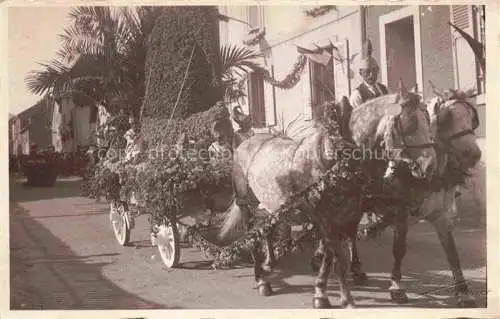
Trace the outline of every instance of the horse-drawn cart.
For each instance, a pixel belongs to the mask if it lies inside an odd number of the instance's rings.
[[[230,126],[229,113],[224,105],[219,104],[208,111],[196,114],[180,123],[175,123],[168,127],[173,138],[162,140],[162,149],[151,147],[146,151],[142,149],[141,157],[109,164],[104,170],[101,188],[106,189],[106,196],[110,203],[110,220],[115,237],[120,245],[125,246],[129,244],[132,230],[135,226],[135,218],[145,214],[150,215],[151,243],[158,248],[159,254],[164,264],[171,269],[179,264],[181,241],[188,242],[187,229],[199,224],[210,230],[214,230],[214,218],[232,205],[233,193],[231,182],[231,151],[232,130],[229,134],[218,131],[227,130],[228,122]],[[190,123],[203,132],[193,137],[185,133]],[[157,157],[150,155],[155,151],[164,153]],[[213,234],[209,231],[204,234],[210,238]],[[217,136],[222,136],[221,141],[229,141],[224,143],[217,140]]]
[[[232,199],[232,191],[229,184],[217,191],[203,194],[196,190],[184,193],[178,196],[178,205],[183,208],[174,214],[166,214],[152,222],[151,233],[151,242],[153,246],[157,246],[159,254],[163,263],[169,268],[175,268],[179,264],[181,253],[181,243],[189,243],[189,238],[187,232],[188,228],[198,225],[206,226],[207,229],[211,229],[214,221],[214,216],[221,212],[223,212],[230,206]],[[128,197],[122,193],[121,196],[113,196],[110,205],[110,219],[116,239],[120,245],[125,246],[129,244],[132,230],[135,226],[135,219],[142,214],[146,213],[147,208],[144,202],[136,199],[134,195]]]

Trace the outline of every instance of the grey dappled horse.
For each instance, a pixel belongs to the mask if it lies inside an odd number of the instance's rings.
[[[233,239],[237,229],[244,231],[249,212],[253,212],[259,203],[272,214],[295,193],[299,192],[316,181],[335,164],[334,152],[337,136],[331,136],[319,125],[315,130],[299,141],[286,137],[275,136],[270,134],[257,134],[243,142],[235,151],[233,177],[236,193],[236,200],[228,211],[228,215],[219,237],[223,240]],[[366,146],[371,147],[382,142],[384,148],[394,162],[414,162],[412,173],[416,178],[425,179],[431,178],[436,165],[436,155],[433,148],[427,112],[415,100],[413,95],[402,88],[398,94],[379,98],[377,103],[371,103],[362,110],[353,110],[353,117],[362,114],[366,125],[361,127],[357,126],[352,135],[353,139],[363,140]],[[323,254],[321,264],[315,286],[314,307],[323,308],[330,306],[326,293],[327,279],[334,261],[339,263],[339,277],[342,307],[355,306],[345,279],[347,261],[341,247],[342,241],[340,237],[345,226],[360,218],[360,211],[354,199],[351,204],[352,208],[349,216],[339,216],[333,212],[315,212],[320,218],[320,233],[323,244]],[[267,295],[272,292],[263,265],[264,260],[256,259],[254,271],[260,294]],[[392,171],[388,169],[384,177],[389,181],[393,181]],[[339,109],[346,109],[347,99],[343,98]],[[268,249],[268,255],[272,255],[272,249]]]
[[[427,105],[428,111],[431,116],[431,126],[437,142],[438,167],[431,185],[431,191],[425,199],[419,213],[433,225],[443,248],[453,275],[455,292],[458,299],[458,305],[462,307],[472,307],[476,305],[470,293],[461,269],[459,258],[452,232],[453,224],[452,220],[456,212],[455,195],[457,186],[463,182],[468,170],[477,164],[481,156],[481,151],[478,147],[474,131],[480,125],[475,107],[463,98],[454,98],[443,100],[439,98],[434,98]],[[401,288],[401,265],[406,252],[406,240],[408,229],[408,211],[396,215],[394,222],[394,238],[393,247],[394,263],[391,278],[391,299],[400,303],[408,302],[405,290]],[[362,271],[355,244],[352,247],[352,260],[351,269],[355,278],[367,278]]]

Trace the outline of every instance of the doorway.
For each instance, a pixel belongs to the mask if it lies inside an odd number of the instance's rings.
[[[422,90],[422,67],[420,37],[420,17],[418,7],[408,7],[406,8],[394,11],[379,18],[379,23],[381,39],[381,75],[383,83],[386,84],[390,92],[397,92],[399,80],[402,79],[406,87],[411,88],[417,86],[419,90]]]

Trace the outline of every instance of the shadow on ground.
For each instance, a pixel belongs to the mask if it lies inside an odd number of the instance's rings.
[[[29,212],[16,203],[11,203],[10,212],[10,301],[12,310],[42,309],[46,310],[113,309],[176,309],[180,307],[171,307],[151,302],[128,292],[115,285],[102,275],[102,268],[111,263],[90,263],[91,258],[97,256],[78,256],[67,246],[34,219],[28,218]],[[99,256],[112,258],[114,254],[104,254],[107,256]],[[39,237],[44,239],[42,245]]]
[[[58,179],[54,187],[36,187],[24,186],[25,179],[13,176],[9,177],[9,191],[10,201],[23,202],[28,202],[35,201],[58,198],[64,198],[81,196],[82,192],[80,187],[82,182],[80,179],[72,178]]]
[[[366,307],[395,307],[393,306],[432,308],[452,308],[457,306],[457,302],[454,297],[453,282],[446,258],[434,232],[428,227],[420,226],[410,230],[408,242],[408,251],[406,257],[403,261],[403,285],[409,295],[409,300],[408,304],[398,305],[390,302],[388,290],[390,283],[390,275],[393,260],[391,247],[392,243],[392,236],[388,233],[374,241],[362,242],[358,243],[363,269],[370,276],[365,286],[355,286],[349,278],[349,285],[355,293],[355,301],[359,304],[366,302],[375,305],[366,305]],[[469,229],[457,229],[456,240],[462,267],[470,290],[476,301],[478,307],[486,307],[486,247],[480,239],[473,242],[467,239],[476,235]],[[280,261],[277,269],[272,276],[272,282],[276,294],[308,293],[312,291],[315,277],[311,277],[311,285],[299,285],[289,284],[293,277],[299,275],[311,276],[313,274],[308,262],[312,255],[312,250],[294,254],[286,257]],[[328,293],[335,298],[340,298],[336,276],[330,276]],[[473,271],[474,275],[469,275],[469,271]],[[482,232],[477,228],[474,232]]]

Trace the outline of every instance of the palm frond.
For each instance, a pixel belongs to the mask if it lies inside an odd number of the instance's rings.
[[[250,71],[258,71],[263,69],[255,60],[261,57],[262,55],[244,47],[240,47],[231,45],[221,47],[220,52],[220,77],[223,79],[231,78],[233,73],[239,74],[239,71],[246,73]]]
[[[29,72],[25,78],[25,82],[29,91],[34,94],[43,94],[52,90],[63,90],[68,83],[70,79],[70,69],[64,65],[61,61],[53,60],[48,63],[39,63],[39,65],[43,67],[43,70]]]

